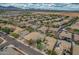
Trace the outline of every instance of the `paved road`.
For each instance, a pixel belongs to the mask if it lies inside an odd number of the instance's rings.
[[[4,38],[8,43],[9,41],[9,44],[11,44],[18,48],[24,52],[30,55],[44,55],[40,52],[35,50],[29,46],[27,46],[23,44],[20,42],[19,42],[15,39],[7,35],[2,32],[0,32],[0,36]]]
[[[61,26],[57,32],[56,31],[56,36],[57,40],[53,49],[54,51],[55,49],[55,48],[58,42],[60,42],[60,40],[61,40],[59,36],[60,34],[63,30],[63,28],[64,30],[66,26],[67,27],[70,23],[70,22],[66,25],[61,25]],[[70,19],[72,19],[71,17]]]
[[[59,36],[61,32],[62,32],[64,28],[68,26],[68,25],[72,23],[70,22],[66,25],[62,25],[59,29],[56,34],[57,40],[57,42],[56,42],[53,50],[55,50],[57,43],[61,41],[59,40],[61,40]],[[75,44],[74,41],[73,36],[71,39],[71,47],[70,52],[71,50],[71,56],[73,53],[73,45]],[[72,19],[72,18],[71,17],[71,19]],[[75,23],[75,20],[74,21]]]
[[[8,44],[10,43],[6,42],[0,45],[0,49],[3,49],[4,47],[10,45]]]

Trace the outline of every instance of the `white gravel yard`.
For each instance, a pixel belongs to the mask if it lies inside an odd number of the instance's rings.
[[[0,45],[5,43],[7,41],[5,40],[4,40],[1,36],[0,39]]]

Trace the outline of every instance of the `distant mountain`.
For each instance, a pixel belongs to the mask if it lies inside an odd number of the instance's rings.
[[[11,6],[0,6],[0,10],[22,10],[22,9],[17,7]]]

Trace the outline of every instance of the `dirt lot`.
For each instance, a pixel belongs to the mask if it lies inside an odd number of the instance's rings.
[[[69,16],[79,16],[79,12],[63,12],[65,11],[57,12],[53,11],[49,12],[50,11],[29,11],[32,12],[34,14],[56,14]],[[28,11],[8,11],[4,14],[12,15],[16,15],[15,16],[19,14],[21,14],[26,12]]]
[[[68,16],[79,16],[79,13],[72,12],[74,13],[68,12],[62,12],[57,14]]]
[[[36,13],[40,14],[38,13],[43,14],[56,14],[68,16],[79,16],[79,12],[34,12],[34,14],[38,14]]]

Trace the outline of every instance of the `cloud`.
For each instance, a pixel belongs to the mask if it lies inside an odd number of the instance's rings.
[[[9,6],[13,6],[24,9],[28,9],[32,8],[37,9],[41,9],[54,10],[79,10],[79,4],[75,4],[67,3],[1,3],[0,5],[3,6],[7,6],[5,7]]]

